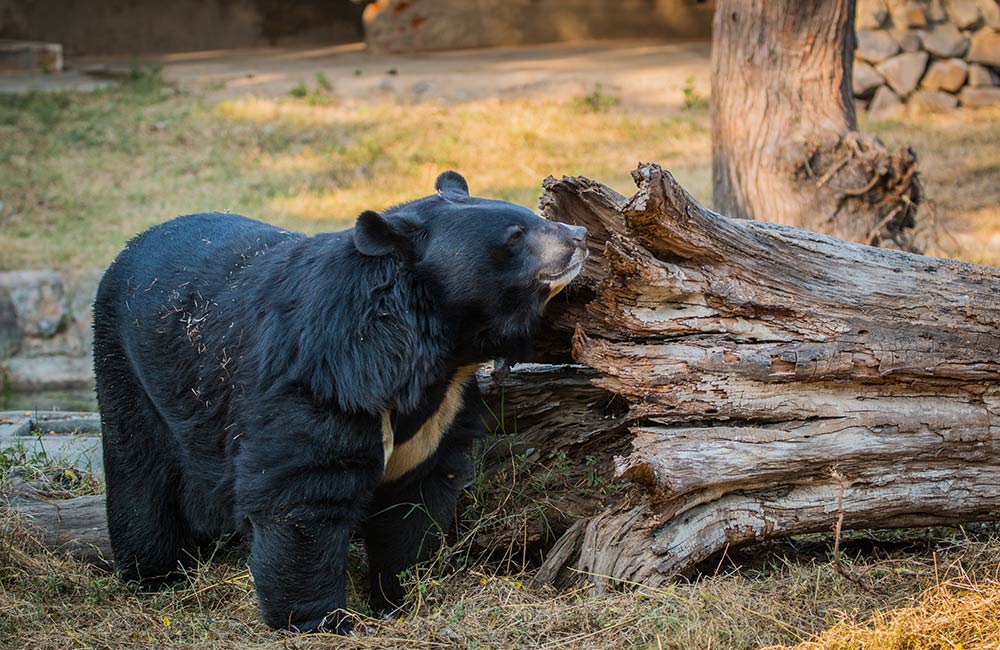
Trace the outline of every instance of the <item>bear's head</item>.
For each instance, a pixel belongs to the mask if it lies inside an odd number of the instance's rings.
[[[538,327],[546,303],[579,273],[587,256],[586,229],[544,219],[527,209],[509,202],[471,197],[464,177],[451,171],[441,174],[434,185],[437,193],[393,208],[381,214],[370,210],[359,215],[353,236],[356,249],[365,256],[391,256],[413,271],[429,291],[435,304],[459,340],[457,345],[474,360],[518,357],[525,353]]]

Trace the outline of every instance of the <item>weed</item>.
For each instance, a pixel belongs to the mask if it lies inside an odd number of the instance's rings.
[[[686,79],[685,84],[682,90],[683,94],[683,102],[682,106],[684,110],[691,111],[701,111],[707,109],[708,105],[708,99],[701,95],[695,85],[696,79],[692,76]]]
[[[593,90],[586,94],[573,98],[572,103],[577,110],[586,111],[597,113],[604,112],[616,107],[620,104],[620,97],[606,93],[600,83],[595,83]]]
[[[305,100],[306,103],[312,106],[323,106],[331,104],[333,100],[331,93],[333,88],[331,83],[324,73],[320,71],[315,74],[317,87],[312,89],[303,81],[298,82],[289,92],[292,97]]]
[[[315,80],[318,88],[329,93],[333,91],[333,87],[331,83],[325,73],[321,71],[317,71],[315,75]]]
[[[69,465],[49,456],[46,452],[43,444],[36,448],[19,441],[0,450],[0,483],[9,483],[16,479],[30,485],[33,491],[50,498],[68,498],[87,495],[100,494],[104,492],[103,482],[94,474]],[[44,434],[35,431],[35,436],[40,440],[44,439]]]

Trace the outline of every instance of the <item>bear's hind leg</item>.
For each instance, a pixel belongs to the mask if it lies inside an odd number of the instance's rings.
[[[123,579],[155,584],[174,578],[180,566],[189,563],[196,550],[178,500],[181,479],[172,448],[170,433],[137,380],[131,372],[123,355],[116,360],[108,355],[96,361],[97,390],[102,422],[102,443],[104,457],[109,534],[117,572]]]

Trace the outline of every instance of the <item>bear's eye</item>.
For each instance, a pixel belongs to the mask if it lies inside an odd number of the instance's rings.
[[[507,240],[506,242],[508,246],[513,246],[519,243],[523,240],[525,233],[523,227],[519,226],[513,226],[508,234]]]

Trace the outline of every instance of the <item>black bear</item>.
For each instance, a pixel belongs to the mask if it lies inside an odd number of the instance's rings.
[[[475,369],[489,359],[516,358],[527,350],[546,303],[578,273],[587,254],[585,229],[542,219],[527,209],[506,202],[470,197],[465,179],[453,171],[438,177],[435,194],[378,213],[363,211],[353,229],[309,237],[236,215],[202,214],[181,217],[149,229],[132,240],[103,275],[94,306],[94,361],[102,423],[109,531],[117,570],[123,578],[151,583],[168,579],[223,533],[238,532],[250,540],[249,564],[264,619],[272,627],[345,632],[345,565],[353,532],[364,537],[370,563],[372,609],[386,612],[405,596],[397,575],[432,554],[453,517],[458,496],[471,471],[470,449],[482,429]]]

